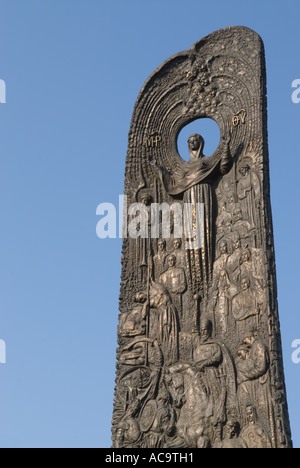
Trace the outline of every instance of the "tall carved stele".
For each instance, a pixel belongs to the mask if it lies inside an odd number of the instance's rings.
[[[270,197],[265,57],[262,40],[255,32],[243,27],[228,27],[212,34],[196,43],[191,49],[173,56],[155,71],[146,82],[135,105],[130,131],[126,165],[125,192],[128,206],[140,202],[140,210],[130,212],[126,221],[131,228],[131,235],[124,239],[118,339],[119,344],[112,433],[114,448],[292,448],[284,378],[277,297],[275,262]],[[204,139],[199,135],[190,135],[186,151],[190,156],[189,163],[179,156],[177,144],[178,135],[185,126],[200,118],[212,118],[219,126],[221,134],[220,145],[211,157],[204,157]],[[165,234],[166,219],[157,217],[153,204],[172,204],[169,239]],[[180,213],[190,206],[190,223],[184,224],[184,235],[180,239]],[[144,238],[154,221],[160,220],[149,238]],[[195,231],[199,206],[199,224],[204,229]],[[141,213],[150,214],[145,227]]]

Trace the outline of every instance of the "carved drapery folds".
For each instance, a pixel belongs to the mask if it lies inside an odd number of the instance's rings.
[[[196,216],[194,209],[197,203],[204,207],[201,218],[204,226],[201,244],[193,245],[188,229],[180,240],[175,234],[178,221],[175,211],[171,217],[170,238],[163,238],[163,227],[160,223],[158,238],[125,238],[123,247],[118,359],[113,424],[113,443],[115,448],[181,448],[277,448],[292,447],[284,381],[277,302],[276,279],[269,187],[269,172],[264,48],[261,39],[255,32],[243,27],[229,27],[214,33],[195,44],[190,50],[177,54],[156,70],[146,82],[135,105],[130,131],[126,166],[125,193],[129,204],[143,203],[149,212],[149,232],[153,213],[150,205],[166,203],[192,206],[192,225]],[[178,153],[177,139],[182,128],[193,121],[204,117],[213,119],[220,126],[221,140],[216,152],[208,159],[203,153],[204,141],[198,134],[190,137],[187,147],[191,161],[185,162]]]

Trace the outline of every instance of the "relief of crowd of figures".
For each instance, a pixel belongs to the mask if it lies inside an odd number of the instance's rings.
[[[260,322],[268,322],[266,290],[266,261],[260,238],[261,198],[261,181],[248,158],[237,166],[237,181],[225,176],[217,189],[219,202],[215,222],[216,228],[215,239],[216,248],[212,282],[206,297],[200,297],[192,294],[188,287],[186,261],[185,240],[173,238],[149,242],[147,263],[139,266],[148,280],[145,288],[135,293],[127,312],[121,315],[119,330],[122,346],[119,352],[120,375],[115,404],[114,447],[136,448],[141,447],[165,448],[169,447],[228,448],[271,448],[274,440],[276,422],[274,416],[269,377],[270,359],[267,338],[259,335]],[[142,199],[146,204],[151,202],[151,197],[144,194]],[[139,238],[136,249],[144,249]]]
[[[177,238],[176,215],[171,216],[170,237],[163,235],[162,221],[158,238],[126,238],[123,247],[117,360],[117,372],[112,431],[113,447],[121,448],[275,448],[292,446],[286,399],[277,303],[276,277],[270,199],[264,52],[262,42],[258,35],[247,28],[231,27],[216,32],[195,44],[190,50],[178,54],[157,69],[144,85],[136,104],[131,124],[125,174],[125,191],[129,203],[142,203],[148,210],[148,233],[151,228],[152,204],[204,205],[202,245],[193,246],[196,209],[192,210],[192,230]],[[205,140],[196,133],[188,139],[189,162],[179,156],[177,141],[180,130],[197,118],[211,118],[219,125],[221,137],[219,146],[211,157],[204,156]]]

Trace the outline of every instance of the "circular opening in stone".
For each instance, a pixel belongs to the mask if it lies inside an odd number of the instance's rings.
[[[219,127],[217,123],[213,120],[209,118],[201,118],[203,119],[198,119],[184,127],[179,134],[177,143],[178,147],[178,151],[182,159],[189,162],[190,157],[188,147],[188,139],[191,135],[196,134],[200,134],[204,138],[205,142],[204,151],[204,155],[208,157],[212,155],[215,152],[219,145],[221,136]]]

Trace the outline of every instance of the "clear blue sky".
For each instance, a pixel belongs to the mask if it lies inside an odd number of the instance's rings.
[[[217,29],[231,25],[245,25],[257,31],[265,41],[268,76],[269,132],[273,208],[277,261],[280,311],[288,396],[295,447],[300,447],[300,407],[299,403],[300,365],[292,364],[292,340],[300,339],[299,250],[299,202],[300,188],[299,127],[300,105],[291,103],[292,81],[300,77],[299,48],[300,0],[209,1],[183,0],[0,0],[0,76],[7,84],[7,104],[0,104],[0,201],[1,217],[0,268],[0,338],[7,343],[7,364],[0,366],[0,447],[109,447],[114,383],[121,247],[120,240],[99,240],[96,236],[96,206],[103,202],[117,203],[123,188],[127,137],[134,103],[144,82],[152,71],[171,55],[188,48],[199,39]]]

